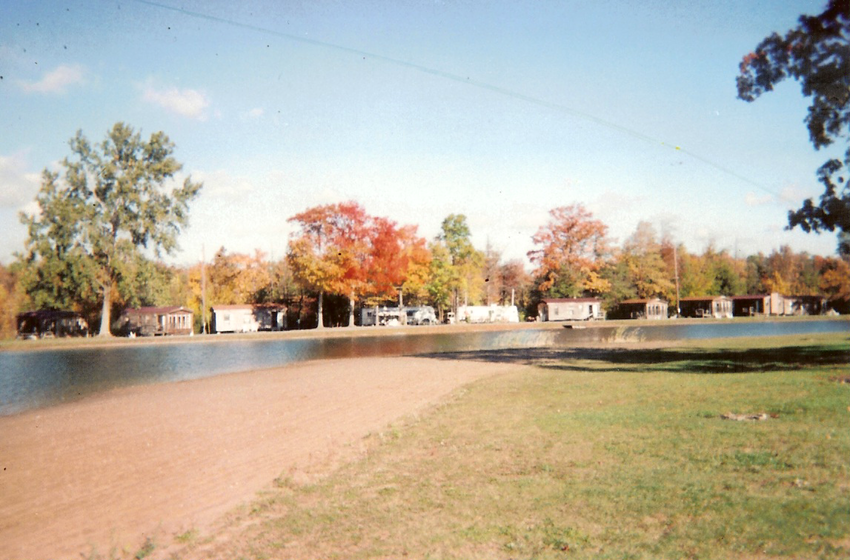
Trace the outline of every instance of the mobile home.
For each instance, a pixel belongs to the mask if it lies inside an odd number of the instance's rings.
[[[280,331],[286,329],[286,314],[285,306],[278,304],[237,304],[233,305],[216,305],[211,307],[211,317],[210,333],[243,333],[263,331]]]
[[[556,321],[589,320],[598,319],[603,317],[601,306],[601,300],[597,298],[551,298],[543,299],[538,306],[538,316],[540,321]]]
[[[181,306],[170,306],[168,307],[145,307],[125,309],[120,319],[122,332],[130,336],[155,336],[178,335],[193,335],[193,311]]]

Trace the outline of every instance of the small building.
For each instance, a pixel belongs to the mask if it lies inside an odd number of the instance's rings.
[[[681,298],[679,301],[680,314],[684,317],[711,318],[733,318],[733,300],[726,296],[706,296],[704,297],[691,297]]]
[[[828,301],[826,297],[819,295],[807,295],[803,296],[784,296],[786,303],[786,311],[790,311],[790,315],[819,315],[823,314],[827,311]]]
[[[668,302],[659,298],[652,298],[648,299],[635,299],[625,300],[619,303],[611,315],[611,318],[624,319],[649,319],[656,320],[668,318]]]
[[[210,333],[242,333],[264,331],[280,331],[286,329],[286,307],[280,304],[237,304],[233,305],[216,305],[211,307],[211,320]]]
[[[402,308],[396,307],[376,306],[374,307],[365,307],[361,309],[361,326],[399,326],[407,324],[407,314]]]
[[[821,295],[791,296],[783,295],[775,292],[770,294],[735,296],[733,300],[734,314],[738,316],[749,316],[758,315],[781,316],[820,315],[827,311],[827,298]]]
[[[192,335],[194,331],[194,315],[192,310],[181,306],[167,306],[165,307],[145,307],[125,309],[121,317],[121,331],[128,336],[155,336],[178,335]]]
[[[737,317],[742,317],[766,315],[770,314],[771,310],[771,296],[766,294],[760,294],[756,295],[732,296],[733,310],[733,315]]]
[[[457,309],[456,322],[479,323],[519,323],[519,314],[516,306],[501,306],[493,304],[489,306],[459,306]]]
[[[71,311],[45,310],[37,310],[23,313],[16,315],[17,337],[26,339],[74,336],[87,336],[89,331],[87,321],[78,313]]]
[[[558,321],[587,320],[600,319],[604,317],[601,308],[602,300],[597,298],[548,298],[542,300],[538,305],[538,316],[540,321]]]

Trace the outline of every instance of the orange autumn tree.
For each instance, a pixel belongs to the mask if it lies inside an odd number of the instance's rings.
[[[535,274],[540,292],[553,297],[576,297],[586,294],[601,294],[610,290],[610,283],[600,276],[603,260],[609,254],[609,245],[607,237],[607,226],[599,220],[593,218],[593,215],[580,204],[550,209],[550,221],[540,228],[532,238],[534,244],[537,248],[528,252],[528,257],[536,267]]]
[[[290,221],[299,224],[299,230],[290,241],[287,261],[295,278],[306,288],[318,292],[318,309],[319,327],[323,327],[322,302],[325,293],[340,294],[349,298],[349,326],[354,326],[354,311],[357,298],[368,297],[376,299],[395,297],[401,288],[419,297],[424,289],[431,258],[424,240],[417,235],[415,226],[400,227],[389,218],[369,216],[356,201],[314,207],[294,216]]]
[[[353,326],[354,298],[364,290],[369,245],[367,231],[368,217],[364,209],[356,202],[351,201],[314,207],[292,217],[288,220],[297,224],[299,229],[289,242],[287,261],[296,279],[307,288],[318,292],[317,316],[318,320],[317,328],[324,328],[322,307],[324,293],[346,294],[351,300],[350,326]]]
[[[400,227],[392,220],[382,217],[373,217],[369,229],[369,238],[370,252],[368,262],[367,294],[376,299],[385,299],[390,295],[395,296],[400,291],[410,293],[417,299],[422,297],[428,277],[430,254],[426,246],[425,239],[418,236],[416,226],[406,226]],[[399,298],[403,301],[403,295]]]

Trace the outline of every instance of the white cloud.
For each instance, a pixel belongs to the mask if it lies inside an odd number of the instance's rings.
[[[264,109],[262,108],[255,108],[250,110],[246,115],[250,118],[257,118],[262,117],[264,113]]]
[[[769,203],[773,201],[774,199],[773,195],[767,194],[759,196],[752,192],[747,192],[745,196],[745,204],[750,207],[761,206]]]
[[[46,73],[39,81],[19,81],[18,83],[22,90],[28,93],[64,94],[70,86],[85,84],[84,71],[83,66],[77,65],[61,65],[55,69]]]
[[[799,207],[804,199],[809,197],[808,192],[796,185],[790,185],[783,188],[779,194],[779,199],[790,207]]]
[[[201,182],[204,184],[200,195],[214,199],[225,199],[231,201],[242,201],[244,197],[255,190],[255,188],[251,180],[245,177],[235,176],[231,175],[225,170],[217,170],[210,172],[192,172],[192,180],[195,182]]]
[[[39,187],[40,177],[38,173],[27,172],[27,159],[24,152],[18,152],[7,156],[0,155],[0,208],[9,208],[20,210],[26,204],[33,201]]]
[[[207,118],[206,110],[210,105],[210,101],[204,93],[194,89],[179,89],[175,87],[164,89],[157,89],[149,85],[144,88],[143,97],[144,101],[157,105],[173,113],[183,116],[203,121]]]

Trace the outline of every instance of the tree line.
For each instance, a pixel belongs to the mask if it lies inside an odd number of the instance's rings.
[[[700,253],[692,252],[647,222],[640,222],[634,232],[619,244],[608,236],[608,227],[580,204],[553,209],[532,240],[535,248],[527,254],[534,268],[529,272],[522,260],[505,260],[494,247],[475,248],[466,216],[454,213],[443,220],[439,234],[429,241],[419,235],[415,225],[400,225],[386,217],[372,216],[354,201],[312,207],[289,218],[296,227],[284,257],[275,261],[259,250],[250,255],[218,249],[208,262],[174,266],[140,256],[123,264],[109,303],[113,318],[125,307],[182,305],[195,311],[197,333],[205,317],[202,305],[282,303],[287,307],[289,328],[310,328],[353,325],[358,307],[378,305],[433,305],[441,317],[458,305],[517,304],[523,317],[535,317],[537,305],[544,298],[595,296],[602,298],[609,307],[625,299],[659,297],[675,302],[678,296],[737,295],[777,292],[789,295],[825,295],[837,310],[850,313],[850,259],[847,255],[828,257],[796,253],[788,245],[766,254],[739,257],[710,245]],[[102,316],[103,298],[93,286],[77,282],[72,266],[60,269],[49,259],[22,255],[9,267],[0,266],[0,333],[5,337],[15,336],[14,316],[21,311],[39,308],[77,310],[93,324]],[[46,282],[48,271],[55,274],[55,284]]]

